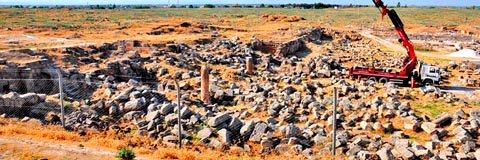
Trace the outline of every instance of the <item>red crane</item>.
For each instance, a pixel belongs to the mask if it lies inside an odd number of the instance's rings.
[[[414,48],[405,32],[403,23],[397,14],[395,10],[391,9],[390,11],[384,4],[383,1],[379,0],[372,0],[375,4],[375,6],[381,10],[382,18],[382,20],[384,16],[388,14],[388,15],[395,27],[395,29],[400,37],[399,42],[407,49],[408,55],[403,62],[402,67],[402,69],[399,74],[402,75],[407,75],[411,73],[414,70],[417,63],[417,59]]]
[[[381,69],[375,69],[374,66],[368,68],[352,67],[349,71],[351,78],[356,76],[359,80],[362,78],[367,78],[370,80],[377,81],[383,83],[390,81],[402,81],[405,85],[411,80],[411,87],[414,87],[417,81],[427,85],[440,82],[439,68],[435,66],[431,66],[423,64],[419,65],[421,66],[418,72],[414,72],[417,64],[417,59],[414,48],[407,35],[405,32],[403,23],[397,14],[395,10],[387,8],[381,0],[372,0],[377,8],[379,8],[383,19],[386,14],[394,25],[396,31],[400,37],[398,41],[407,49],[408,56],[403,60],[402,65],[402,69],[398,72],[389,72],[385,70]]]

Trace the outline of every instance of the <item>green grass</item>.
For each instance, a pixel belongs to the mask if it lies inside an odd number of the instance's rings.
[[[72,158],[71,159],[70,155],[66,155],[61,159],[64,160],[71,160]]]
[[[136,128],[130,130],[130,135],[135,135],[135,133],[139,130]]]
[[[380,51],[384,52],[389,53],[395,53],[395,51],[388,49],[383,49]]]
[[[419,55],[417,55],[419,60],[421,60],[427,63],[429,63],[434,64],[432,63],[446,64],[450,61],[452,61],[447,59],[442,58],[434,57]]]
[[[480,106],[480,103],[474,102],[472,102],[472,106]]]
[[[434,52],[434,50],[425,48],[416,48],[415,51],[424,52]]]
[[[191,136],[191,140],[198,141],[199,141],[202,139],[196,135],[192,135],[194,136]]]
[[[72,108],[73,107],[72,102],[64,100],[63,103],[64,101],[64,107],[67,108]]]
[[[260,21],[261,16],[267,14],[280,14],[290,16],[301,16],[308,20],[316,21],[315,25],[355,25],[370,26],[374,25],[387,26],[392,26],[387,17],[383,22],[377,9],[372,7],[356,9],[358,8],[340,9],[294,9],[272,8],[213,8],[209,9],[205,8],[165,8],[143,9],[111,10],[93,10],[75,9],[71,10],[63,9],[52,9],[0,8],[0,12],[4,15],[0,22],[4,27],[21,27],[25,25],[32,25],[32,19],[38,25],[55,22],[71,24],[74,26],[84,26],[86,22],[90,22],[94,21],[98,18],[107,18],[111,20],[101,24],[107,26],[120,22],[124,23],[147,22],[155,22],[156,20],[174,17],[181,17],[188,21],[198,22],[207,19],[243,19],[247,21],[233,21],[225,22],[231,25],[243,25],[265,23]],[[405,24],[440,25],[459,25],[480,26],[479,19],[474,17],[480,17],[480,12],[476,10],[461,8],[395,8],[395,9]],[[213,20],[211,23],[220,23]],[[59,25],[68,27],[69,25]],[[443,16],[446,14],[450,16]]]
[[[416,105],[416,109],[421,109],[429,111],[425,114],[432,116],[430,117],[435,117],[447,111],[445,108],[447,106],[441,105],[435,103],[433,104],[418,104]],[[424,113],[426,112],[421,112]]]
[[[255,160],[255,157],[251,156],[249,157],[245,155],[241,154],[239,155],[238,156],[238,157],[230,159],[233,160],[244,160],[248,159],[251,160]],[[244,157],[245,156],[247,157]]]

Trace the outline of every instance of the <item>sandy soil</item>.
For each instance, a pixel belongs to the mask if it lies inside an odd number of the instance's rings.
[[[26,156],[32,159],[36,158],[67,159],[114,159],[115,152],[112,150],[108,150],[89,147],[81,147],[81,145],[77,145],[65,143],[56,142],[54,143],[31,138],[7,137],[0,137],[0,148],[3,152],[0,155],[0,159],[18,159]],[[15,154],[19,152],[23,152],[22,155]]]

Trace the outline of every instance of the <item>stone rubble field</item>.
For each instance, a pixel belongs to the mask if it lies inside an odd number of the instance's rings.
[[[26,122],[35,122],[39,124],[60,124],[58,84],[56,69],[60,68],[63,79],[63,90],[67,104],[66,129],[75,131],[112,130],[120,134],[133,134],[154,139],[159,147],[173,147],[180,143],[186,145],[197,145],[222,150],[234,150],[265,154],[283,154],[288,157],[299,155],[306,158],[321,159],[323,155],[330,154],[333,148],[340,154],[350,159],[463,159],[480,159],[480,145],[478,141],[480,122],[480,99],[478,92],[459,95],[443,91],[434,86],[411,88],[389,82],[384,84],[371,81],[349,79],[348,69],[354,65],[369,66],[374,62],[375,67],[398,69],[401,64],[401,54],[392,55],[381,50],[379,44],[374,43],[355,32],[338,31],[326,28],[315,28],[299,34],[293,39],[283,42],[264,40],[253,37],[249,40],[213,33],[210,38],[197,40],[193,43],[174,42],[163,44],[151,44],[134,40],[123,40],[95,45],[37,50],[14,50],[2,53],[22,56],[35,60],[24,62],[13,62],[8,59],[0,59],[0,77],[4,79],[18,79],[14,81],[0,81],[0,112],[4,118],[18,118]],[[442,76],[449,81],[474,81],[480,72],[477,65],[465,61],[440,65]],[[441,100],[454,108],[434,116],[416,108],[419,102],[435,103]],[[332,146],[333,110],[333,87],[338,88],[337,127],[336,146]],[[209,87],[207,101],[201,91],[201,68],[206,66],[209,76]],[[180,90],[181,109],[178,111],[177,86]],[[181,142],[177,139],[179,126],[183,138]],[[177,125],[179,112],[181,125]],[[179,80],[179,86],[175,85],[174,80]],[[50,80],[33,80],[29,79],[54,79]]]

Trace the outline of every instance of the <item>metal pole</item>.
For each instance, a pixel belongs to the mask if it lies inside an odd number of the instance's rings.
[[[183,147],[182,146],[182,142],[181,129],[181,112],[180,95],[180,88],[177,78],[175,81],[177,88],[177,101],[178,111],[177,109],[178,113],[178,134],[179,144],[179,148]]]
[[[360,5],[357,5],[357,18],[360,18]]]
[[[332,145],[332,155],[335,156],[336,154],[336,125],[337,127],[336,120],[336,114],[337,98],[337,89],[335,86],[333,89],[333,100],[334,98],[333,103],[333,128],[332,135],[333,133],[332,142],[333,140]]]
[[[62,75],[60,69],[55,70],[57,71],[58,78],[59,84],[59,89],[60,99],[59,99],[61,106],[61,122],[62,128],[65,128],[65,116],[64,103],[63,90],[63,86]]]

